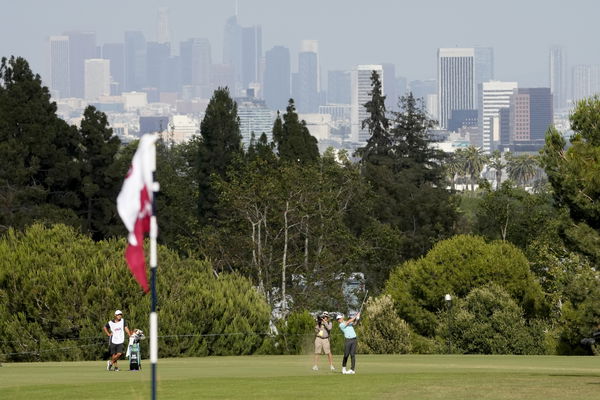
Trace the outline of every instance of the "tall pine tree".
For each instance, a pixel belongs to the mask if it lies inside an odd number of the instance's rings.
[[[287,162],[311,163],[319,160],[319,152],[316,138],[311,135],[304,120],[300,121],[296,111],[293,99],[290,99],[282,121],[279,114],[274,124],[273,131],[273,139],[277,147],[280,160]]]
[[[199,191],[199,219],[201,224],[208,224],[215,221],[218,217],[216,209],[217,195],[211,183],[213,173],[225,179],[227,170],[242,159],[242,148],[239,117],[237,111],[237,105],[231,97],[228,88],[218,88],[214,93],[207,107],[205,115],[200,127],[200,138],[198,144],[198,155],[197,168]]]

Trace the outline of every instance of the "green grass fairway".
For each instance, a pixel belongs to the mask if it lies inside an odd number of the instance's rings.
[[[374,356],[358,355],[357,375],[343,375],[339,372],[340,356],[335,357],[337,373],[328,372],[324,356],[321,360],[321,371],[311,371],[311,356],[266,356],[159,359],[158,372],[158,399],[305,399],[317,396],[335,399],[462,399],[600,399],[600,358],[591,357],[519,356],[434,356],[419,355],[397,356]],[[150,365],[145,359],[144,370],[140,372],[128,372],[124,361],[122,372],[107,372],[104,362],[32,363],[4,364],[0,369],[0,399],[105,399],[115,396],[122,399],[148,399],[150,390]]]

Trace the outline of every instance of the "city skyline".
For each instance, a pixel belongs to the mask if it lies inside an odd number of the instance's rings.
[[[491,22],[485,6],[469,0],[456,1],[451,4],[439,1],[427,1],[420,4],[387,4],[383,1],[377,1],[362,9],[356,1],[318,3],[311,0],[298,4],[282,5],[272,0],[240,1],[238,16],[241,26],[262,25],[263,53],[277,45],[290,48],[292,66],[296,66],[302,40],[313,39],[319,41],[319,61],[323,78],[321,84],[326,85],[327,70],[351,70],[356,64],[391,63],[396,66],[396,74],[411,80],[427,80],[435,77],[435,51],[442,47],[494,47],[495,79],[517,81],[522,86],[549,86],[548,51],[552,45],[564,46],[568,51],[570,64],[600,64],[600,52],[594,50],[597,46],[593,41],[593,35],[586,35],[586,19],[595,13],[578,13],[578,7],[558,8],[559,1],[544,2],[543,7],[509,0],[499,9]],[[24,14],[30,10],[34,2],[27,0],[11,5],[7,10],[7,22],[0,29],[6,39],[0,41],[2,56],[19,55],[29,60],[34,70],[44,76],[48,73],[44,58],[48,37],[76,30],[95,32],[97,44],[122,42],[125,30],[141,30],[149,41],[160,41],[158,29],[158,9],[169,7],[169,35],[173,49],[180,42],[193,37],[206,37],[211,43],[213,61],[222,62],[223,27],[227,18],[235,14],[235,0],[218,3],[201,2],[190,5],[183,1],[145,1],[133,0],[125,3],[109,0],[100,5],[75,3],[64,0],[55,1],[51,6],[44,6],[43,17],[26,14],[33,24],[18,24]],[[593,1],[578,0],[590,10],[600,9]],[[501,22],[502,16],[511,21],[511,29]],[[376,16],[380,17],[378,24],[367,23]],[[571,13],[577,14],[577,24],[574,18],[568,18]],[[34,31],[27,26],[37,26]]]

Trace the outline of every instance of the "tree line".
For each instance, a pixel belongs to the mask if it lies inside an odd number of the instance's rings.
[[[265,327],[270,317],[282,318],[279,332],[311,332],[308,311],[327,310],[345,311],[352,307],[343,291],[349,276],[361,271],[371,294],[364,323],[364,333],[372,342],[365,352],[443,352],[451,339],[457,352],[582,353],[593,351],[579,344],[599,320],[596,265],[599,259],[597,196],[599,98],[581,102],[571,118],[575,134],[569,147],[558,131],[549,129],[544,150],[538,155],[484,155],[480,149],[468,148],[450,155],[434,148],[429,132],[436,122],[429,118],[422,100],[409,95],[399,98],[397,110],[387,110],[379,76],[373,73],[371,98],[365,105],[368,117],[362,124],[371,133],[368,142],[354,154],[329,149],[320,155],[317,142],[297,113],[292,98],[284,112],[277,115],[271,132],[257,132],[246,149],[242,144],[236,104],[225,87],[213,92],[198,134],[188,143],[173,144],[166,133],[157,146],[157,179],[162,185],[157,201],[161,244],[176,256],[172,264],[213,271],[214,279],[240,279],[266,308]],[[122,146],[113,135],[104,114],[88,106],[79,127],[70,126],[56,116],[56,104],[23,58],[3,59],[0,68],[0,227],[3,238],[14,238],[37,222],[53,229],[56,224],[65,224],[100,244],[125,235],[113,204],[137,143]],[[8,263],[2,263],[0,290],[3,307],[7,307],[9,289],[16,284]],[[301,343],[288,339],[249,346],[271,352],[301,348]],[[39,314],[31,313],[32,302],[20,309],[24,323],[39,323]],[[205,320],[200,307],[190,304],[195,311],[183,325]],[[492,183],[479,179],[485,165],[496,172]],[[451,310],[443,302],[445,292],[456,299]],[[470,191],[455,191],[455,183],[470,184]],[[543,167],[547,182],[542,179],[529,189]],[[173,276],[163,284],[177,286],[179,277]],[[389,325],[375,317],[389,313]],[[187,292],[192,299],[199,289],[191,286]],[[507,329],[508,320],[522,321]],[[111,284],[107,279],[96,293]],[[509,178],[502,183],[505,169]]]

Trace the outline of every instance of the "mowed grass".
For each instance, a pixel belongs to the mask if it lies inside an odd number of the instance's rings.
[[[158,366],[158,399],[306,399],[311,398],[362,399],[600,399],[600,357],[515,356],[358,355],[356,375],[343,375],[339,372],[340,356],[335,357],[337,373],[329,372],[325,358],[321,358],[321,371],[311,371],[311,356],[264,356],[161,359]],[[5,363],[0,369],[0,399],[104,399],[116,396],[128,399],[148,399],[150,395],[150,365],[145,359],[144,370],[140,372],[129,372],[126,362],[122,362],[122,372],[106,372],[104,362],[23,363]]]

